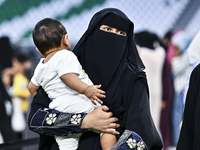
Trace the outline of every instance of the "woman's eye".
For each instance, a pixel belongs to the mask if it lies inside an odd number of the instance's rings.
[[[122,31],[118,31],[118,34],[121,35],[126,36],[126,33]]]
[[[107,31],[111,31],[111,29],[107,27],[105,27],[104,30]]]

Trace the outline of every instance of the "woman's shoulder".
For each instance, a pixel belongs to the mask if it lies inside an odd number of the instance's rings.
[[[130,80],[132,80],[143,79],[141,78],[146,79],[146,75],[145,71],[141,68],[140,67],[140,66],[132,64],[127,62],[126,72],[126,76],[130,76],[127,78]]]
[[[196,74],[200,75],[200,63],[193,69],[192,74]],[[200,79],[200,76],[199,77]]]
[[[190,78],[190,81],[200,82],[200,64],[198,64],[192,71]]]

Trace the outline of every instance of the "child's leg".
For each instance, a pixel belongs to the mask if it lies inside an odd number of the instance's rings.
[[[103,150],[109,150],[110,149],[116,144],[117,140],[115,136],[115,135],[110,134],[106,133],[103,133],[101,136],[100,140],[101,144]]]
[[[73,138],[75,137],[69,137],[71,138],[66,137],[62,136],[64,137],[59,136],[55,136],[56,140],[57,144],[58,142],[59,150],[76,150],[78,147],[79,137]]]

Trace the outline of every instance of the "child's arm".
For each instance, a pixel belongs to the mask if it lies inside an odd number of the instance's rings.
[[[39,88],[39,86],[37,86],[31,82],[30,82],[28,86],[28,88],[33,98],[35,95],[36,95]]]
[[[82,94],[85,94],[92,102],[92,103],[96,105],[96,104],[94,100],[98,101],[101,105],[103,102],[97,97],[104,98],[105,98],[105,95],[102,95],[106,93],[104,91],[99,89],[101,86],[102,85],[91,85],[89,86],[85,83],[81,81],[78,77],[78,76],[73,73],[66,73],[68,74],[63,75],[60,77],[63,82],[69,87],[74,90]]]

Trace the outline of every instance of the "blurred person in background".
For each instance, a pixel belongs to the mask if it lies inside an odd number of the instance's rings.
[[[191,70],[191,68],[189,65],[189,61],[188,56],[187,49],[190,43],[190,38],[185,32],[181,31],[179,31],[179,32],[172,36],[171,41],[175,48],[174,51],[174,56],[172,59],[172,74],[174,86],[174,94],[172,110],[172,143],[175,147],[176,146],[178,141],[180,130],[180,124],[182,119],[183,109],[184,108],[183,104],[183,100],[185,91],[185,87],[187,80],[189,74]]]
[[[189,149],[192,150],[199,150],[200,148],[200,142],[199,144],[200,138],[200,132],[199,128],[200,124],[199,118],[200,112],[200,64],[199,66],[200,60],[200,30],[193,39],[189,46],[187,50],[189,58],[190,65],[191,65],[193,70],[192,71],[191,75],[189,75],[190,79],[189,80],[189,85],[186,86],[187,92],[186,97],[186,101],[184,101],[185,106],[184,110],[183,121],[177,146],[177,150]]]
[[[26,125],[26,113],[28,110],[28,100],[30,95],[29,91],[27,87],[29,82],[27,78],[24,73],[25,73],[25,70],[30,67],[30,64],[28,54],[21,52],[19,51],[21,50],[16,49],[16,50],[12,57],[12,66],[4,69],[2,72],[2,79],[3,83],[9,94],[12,100],[13,108],[13,112],[11,122],[13,130],[17,133],[18,133],[18,138],[21,139],[22,139],[22,134],[25,129]]]
[[[172,43],[171,42],[171,36],[177,32],[172,31],[168,31],[162,40],[161,44],[165,49],[166,53],[164,63],[162,74],[162,102],[161,109],[160,126],[160,130],[162,137],[164,145],[164,150],[165,150],[172,145],[172,137],[171,120],[171,116],[172,106],[174,91],[173,84],[173,80],[171,74],[171,61],[173,57],[174,49],[174,47]]]
[[[3,84],[1,78],[0,81],[0,131],[2,135],[3,139],[2,143],[6,143],[17,140],[18,139],[17,135],[13,130],[11,125],[11,121],[12,109],[11,99],[6,90]],[[12,149],[15,150],[17,149]]]
[[[147,79],[149,87],[150,99],[150,108],[153,119],[156,127],[159,132],[160,130],[160,126],[159,128],[160,123],[160,119],[162,98],[162,73],[164,62],[165,56],[165,52],[164,48],[159,45],[160,41],[157,35],[153,33],[147,31],[144,31],[137,33],[134,35],[135,41],[137,45],[139,53],[140,56],[145,66],[146,66],[145,71],[147,75]]]
[[[11,98],[6,89],[2,81],[3,79],[3,77],[1,75],[0,82],[0,131],[2,135],[3,138],[1,142],[8,142],[13,141],[17,139],[17,135],[13,130],[12,126],[11,125],[11,116],[13,112],[13,110]],[[0,58],[0,70],[2,74],[2,70],[3,70],[8,67],[11,67],[12,63],[11,58],[12,60],[13,50],[13,49],[9,39],[9,37],[1,37],[0,40],[0,49],[1,53]],[[15,148],[14,150],[16,150]]]
[[[12,45],[11,45],[9,37],[5,36],[4,36],[0,38],[0,49],[1,53],[0,58],[0,71],[1,71],[6,68],[9,67],[11,67],[12,63],[11,59],[12,59],[13,52]]]
[[[193,39],[191,43],[188,48],[187,53],[188,51],[190,66],[191,64],[192,68],[195,68],[200,62],[200,41],[199,43],[200,39],[200,30]]]
[[[195,67],[195,68],[192,72],[191,76],[190,77],[190,81],[188,90],[186,98],[183,121],[180,134],[179,139],[177,146],[177,150],[199,150],[200,148],[200,124],[199,116],[200,114],[200,70],[200,64]]]
[[[199,43],[200,37],[200,30],[193,39],[188,48],[187,51],[189,59],[189,64],[192,68],[193,70],[200,62],[200,41]],[[185,91],[186,91],[184,96],[183,105],[185,104],[187,89],[188,91],[189,83],[190,76],[191,72],[188,77],[186,86],[185,87]]]

